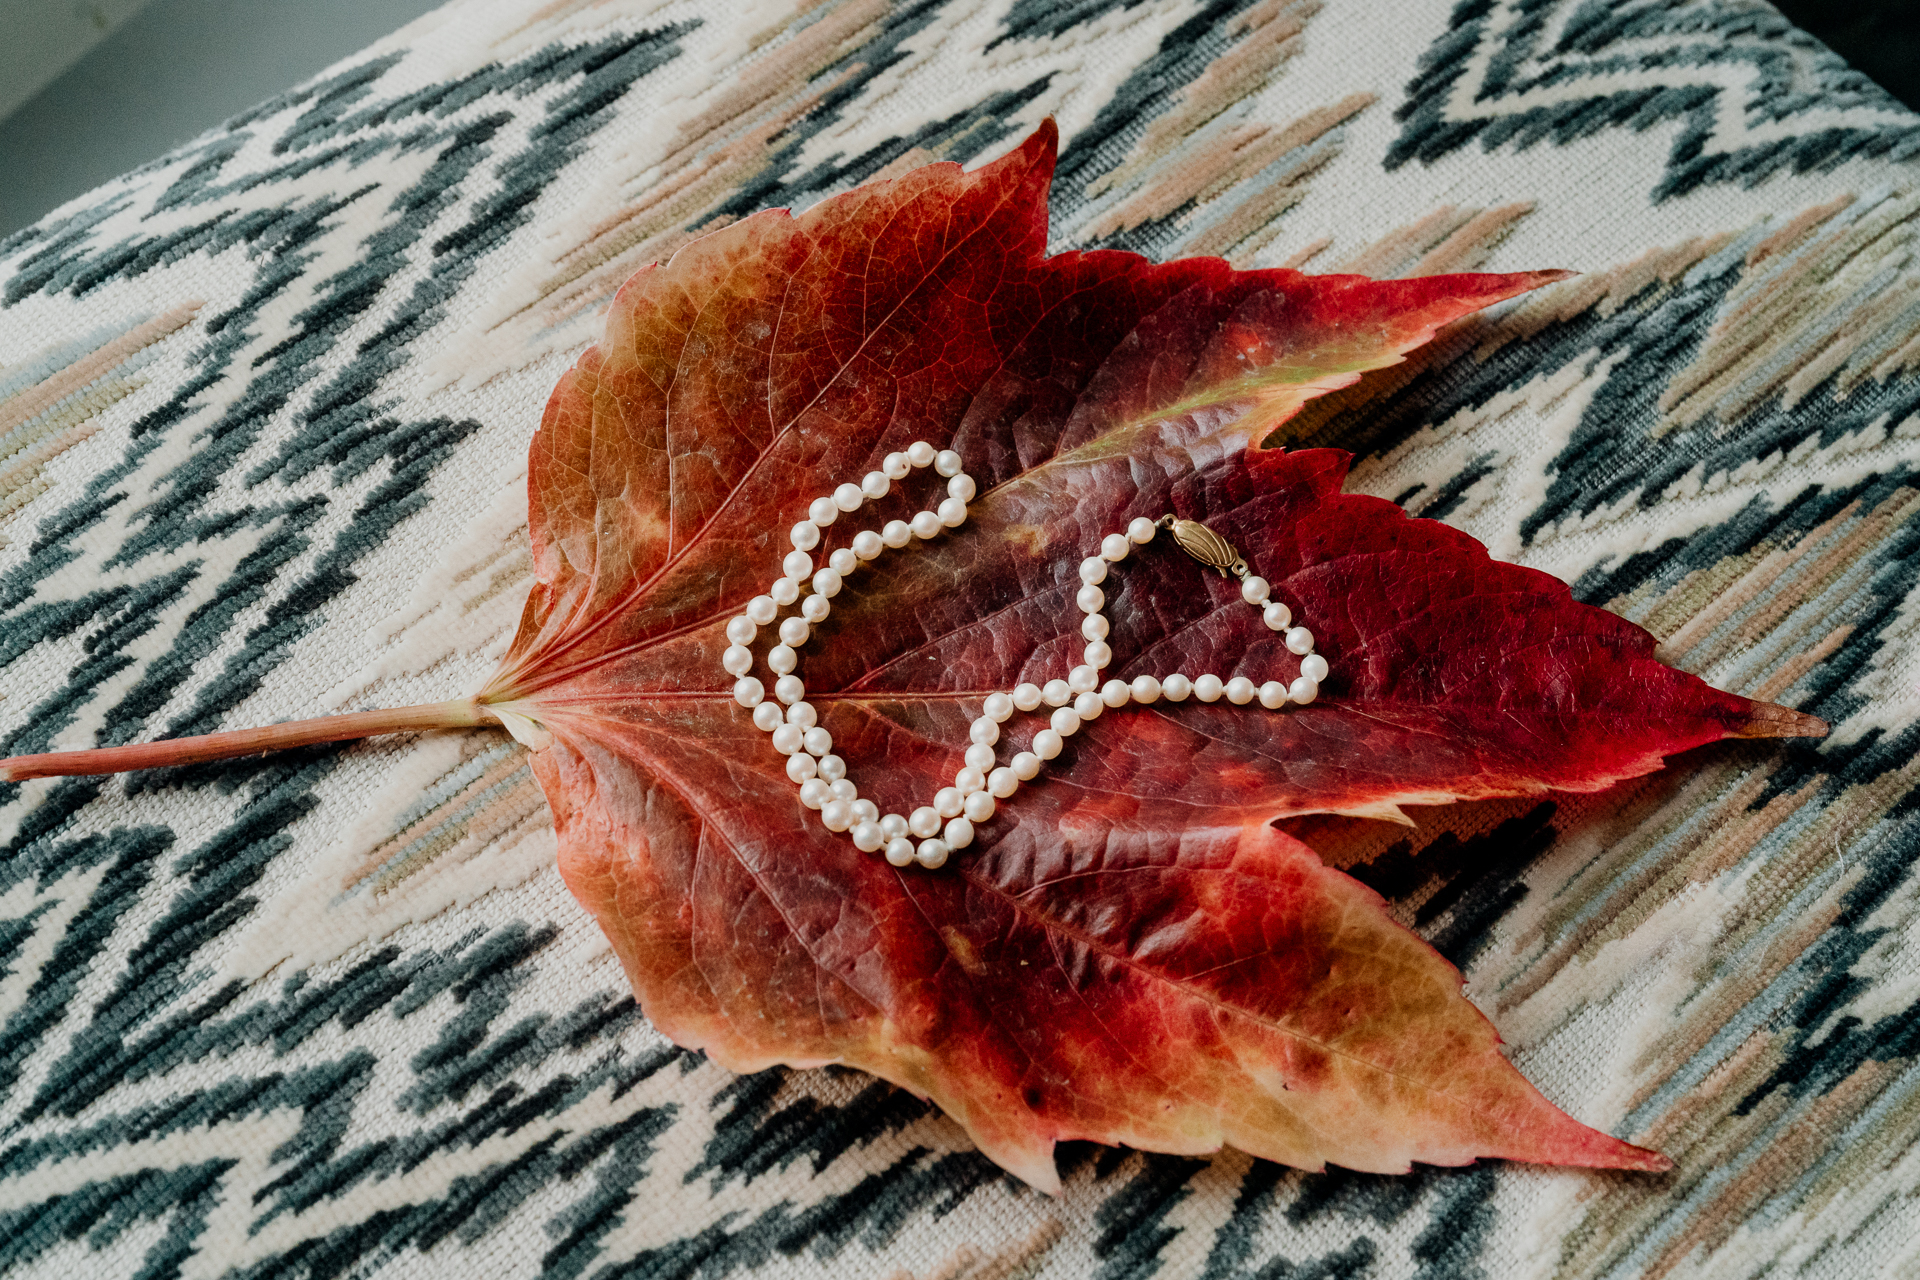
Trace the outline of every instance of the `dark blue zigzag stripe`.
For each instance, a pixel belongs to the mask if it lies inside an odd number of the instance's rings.
[[[906,56],[903,43],[922,32],[941,14],[947,0],[908,0],[889,11],[874,38],[815,75],[816,82],[830,86],[818,107],[794,124],[762,173],[712,212],[739,218],[769,207],[802,207],[863,180],[916,147],[967,162],[1012,136],[1015,126],[1007,121],[1047,89],[1051,77],[1042,76],[1016,89],[999,92],[974,106],[851,156],[838,155],[798,173],[792,170],[815,137],[839,124],[875,79]],[[1061,155],[1050,200],[1056,224],[1070,222],[1085,204],[1086,185],[1122,162],[1146,125],[1165,111],[1207,67],[1238,40],[1232,25],[1257,0],[1203,0],[1198,12],[1167,35],[1154,55],[1126,77],[1086,131],[1076,136]],[[993,41],[1051,36],[1111,12],[1137,7],[1140,0],[1078,0],[1070,6],[1035,5],[1024,0],[1005,18],[1006,35]],[[1182,211],[1123,233],[1102,245],[1150,252],[1175,236]]]
[[[930,1159],[918,1151],[844,1195],[796,1213],[781,1207],[749,1223],[711,1229],[617,1270],[623,1274],[722,1274],[751,1268],[774,1253],[832,1258],[853,1241],[880,1248],[919,1216],[949,1212],[980,1186],[1006,1183],[1005,1175],[973,1152]],[[43,1100],[42,1106],[70,1115],[122,1071],[153,1077],[180,1063],[199,1060],[240,1022],[288,1051],[331,1020],[347,1025],[395,1001],[392,957],[384,956],[321,990],[289,992],[278,1007],[222,1017],[229,991],[132,1039],[105,1036],[95,1042],[75,1088]],[[701,1165],[719,1178],[751,1179],[804,1158],[821,1170],[852,1147],[869,1143],[923,1113],[923,1105],[884,1085],[871,1086],[846,1108],[807,1103],[767,1109],[781,1077],[775,1073],[741,1082]],[[141,984],[177,980],[192,952],[230,924],[220,908],[244,898],[312,783],[282,776],[281,767],[324,771],[328,754],[304,753],[299,764],[219,773],[226,782],[249,778],[265,811],[251,813],[190,861],[207,883],[182,902],[140,951],[140,983],[122,983],[115,1009],[135,999]],[[996,121],[1045,86],[1044,82],[869,154],[821,167],[760,193],[759,202],[804,203],[809,193],[857,181],[911,145],[985,146],[1006,135]],[[1137,1228],[1114,1216],[1098,1245],[1106,1274],[1152,1274],[1169,1235],[1163,1216],[1183,1195],[1193,1162],[1175,1161],[1139,1172],[1134,1197],[1151,1200]],[[419,1237],[422,1212],[443,1225],[460,1211],[444,1206],[416,1209],[349,1229],[276,1262],[284,1269],[334,1275]],[[350,74],[335,89],[309,94],[314,103],[297,135],[301,172],[366,157],[370,142],[318,150],[376,77]],[[576,1204],[577,1224],[546,1261],[559,1274],[576,1274],[631,1195],[645,1157],[631,1159],[633,1175]],[[493,1061],[530,1038],[524,1022],[479,1047],[472,1038],[499,1006],[482,999],[480,1012],[460,1018],[458,1034],[421,1058],[421,1065]],[[297,252],[341,205],[260,216],[238,232],[245,243],[277,241],[282,254]],[[1126,109],[1160,107],[1205,64],[1168,41],[1173,63],[1128,82]],[[215,147],[166,195],[170,204],[204,203],[237,188],[215,185],[232,150]],[[325,1164],[307,1160],[304,1180],[282,1181],[274,1196],[324,1194],[331,1178],[371,1176],[323,1149]],[[896,44],[922,27],[932,8],[922,5],[894,14],[886,37]],[[50,552],[86,521],[69,517],[42,530]],[[307,332],[323,336],[339,324],[315,307],[302,319]],[[423,1080],[411,1097],[452,1096],[459,1085]],[[356,109],[355,124],[384,123],[397,113],[379,106]],[[860,56],[869,76],[888,64],[885,41]],[[251,302],[255,308],[291,281],[268,275]],[[858,89],[849,89],[808,123],[822,128]],[[312,452],[275,460],[289,474],[305,474]],[[209,324],[216,339],[252,311],[244,308]],[[1119,1177],[1127,1156],[1107,1152],[1098,1176]],[[77,271],[50,283],[55,287],[88,287],[96,278]],[[476,1112],[495,1113],[513,1102],[490,1093]],[[250,512],[224,520],[290,518],[294,511]],[[1216,26],[1244,6],[1215,6],[1208,18]],[[135,267],[164,257],[160,250],[126,257]],[[76,786],[65,809],[76,807],[94,792]],[[219,1110],[217,1101],[181,1110],[200,1117]],[[1356,1260],[1372,1246],[1361,1240],[1345,1256]],[[481,134],[470,134],[455,151],[480,146]],[[431,138],[415,132],[404,145],[432,145]],[[150,1017],[117,1019],[130,1027],[147,1026]],[[96,485],[93,497],[110,496],[109,482]],[[1070,1172],[1077,1158],[1070,1149],[1062,1154]],[[165,426],[158,414],[142,430]]]
[[[1083,132],[1077,133],[1059,159],[1053,198],[1054,208],[1064,220],[1085,207],[1088,186],[1126,161],[1147,129],[1202,74],[1245,35],[1235,31],[1237,21],[1257,0],[1202,0],[1194,14],[1168,33],[1153,54],[1129,74]],[[1100,241],[1097,247],[1122,249],[1149,254],[1168,248],[1178,233],[1178,223],[1194,207],[1189,203],[1163,216]],[[1104,11],[1131,6],[1109,2]]]
[[[407,361],[412,340],[441,319],[445,305],[491,247],[526,221],[532,200],[605,119],[608,107],[635,82],[677,55],[676,28],[541,53],[400,99],[364,105],[384,62],[349,70],[294,97],[313,104],[295,122],[295,156],[282,166],[222,179],[236,148],[232,139],[214,139],[158,199],[160,208],[191,207],[330,167],[348,168],[383,150],[435,150],[437,158],[417,182],[390,198],[393,221],[369,237],[361,261],[324,282],[287,341],[254,359],[255,372],[227,410],[201,429],[193,458],[162,482],[163,497],[138,512],[144,525],[114,559],[122,564],[246,527],[272,526],[276,535],[226,579],[106,718],[105,741],[128,741],[147,732],[147,719],[181,687],[242,610],[273,597],[282,570],[312,546],[307,533],[326,508],[327,498],[272,499],[236,510],[210,510],[214,489],[303,385],[319,375],[347,327],[377,305],[394,306],[391,318],[314,397],[276,458],[246,476],[248,487],[300,479],[322,464],[343,484],[384,460],[391,471],[309,572],[271,601],[266,617],[168,734],[205,731],[255,688],[319,620],[318,611],[355,580],[351,568],[426,501],[426,478],[477,423],[398,421],[375,399],[380,378]],[[83,499],[45,524],[28,563],[0,583],[0,608],[19,602],[73,557],[70,540],[127,497],[119,485],[230,371],[262,308],[298,280],[337,214],[377,190],[364,184],[349,195],[238,216],[215,206],[207,220],[152,239],[133,237],[94,250],[68,238],[59,223],[35,229],[47,246],[22,258],[7,294],[65,289],[78,293],[186,253],[247,245],[261,255],[258,281],[238,305],[205,321],[209,339],[196,358],[201,370],[135,428],[135,445],[120,466],[94,479]],[[463,224],[430,246],[433,270],[404,300],[385,297],[443,211],[454,205],[510,114],[422,128],[421,122],[492,96],[525,95],[551,84],[562,86],[531,131],[532,146],[494,169],[497,190],[472,202]],[[88,637],[97,656],[40,706],[6,745],[11,751],[42,749],[126,660],[120,653],[138,623]],[[35,607],[5,620],[9,642],[22,648],[99,620],[98,599]],[[196,567],[172,576],[173,598],[192,584]],[[139,604],[153,611],[166,602],[150,597]]]
[[[463,1008],[412,1062],[416,1086],[397,1102],[419,1114],[456,1109],[456,1116],[404,1136],[341,1152],[340,1142],[374,1063],[365,1051],[289,1073],[238,1077],[50,1137],[13,1141],[0,1149],[0,1176],[21,1176],[46,1163],[283,1107],[302,1113],[299,1134],[272,1158],[289,1163],[278,1180],[256,1192],[264,1219],[309,1207],[346,1189],[565,1109],[602,1086],[623,1093],[681,1055],[676,1050],[632,1059],[619,1048],[622,1035],[641,1021],[632,1000],[593,995],[564,1016],[537,1015],[496,1030],[532,959],[554,933],[515,925],[446,949],[404,955],[389,947],[326,983],[298,975],[282,984],[281,997],[248,1002],[236,983],[180,1006],[175,994],[192,989],[191,954],[245,917],[254,904],[246,892],[285,843],[284,826],[312,803],[309,791],[324,761],[303,770],[281,765],[264,770],[260,792],[229,830],[173,868],[190,879],[173,912],[151,926],[87,1025],[71,1039],[21,1120],[94,1111],[121,1082],[166,1079],[175,1069],[218,1061],[242,1046],[271,1045],[276,1058],[294,1054],[324,1027],[351,1028],[378,1015],[406,1018],[448,992]],[[646,1108],[615,1125],[547,1144],[516,1163],[462,1183],[447,1197],[354,1229],[362,1252],[342,1252],[340,1239],[308,1245],[350,1267],[369,1250],[422,1246],[454,1229],[479,1233],[539,1188],[595,1170],[581,1200],[555,1224],[563,1240],[554,1274],[578,1274],[644,1174],[651,1136],[668,1122],[669,1112]],[[99,961],[111,930],[140,896],[173,836],[159,831],[60,840],[60,822],[15,842],[3,862],[12,872],[49,878],[109,862],[107,874],[21,1008],[0,1029],[0,1058],[12,1071],[68,1007],[73,989]],[[141,1180],[134,1190],[99,1184],[46,1203],[1,1228],[0,1266],[32,1260],[58,1239],[85,1231],[99,1248],[136,1222],[180,1214],[188,1246],[203,1217],[188,1201],[206,1189],[198,1175],[177,1171]],[[512,1079],[562,1052],[577,1053],[604,1044],[597,1067],[525,1088]],[[180,1254],[149,1257],[151,1274],[171,1274]]]
[[[1670,433],[1654,449],[1647,433],[1659,417],[1657,400],[1672,370],[1686,367],[1739,273],[1737,262],[1717,273],[1696,271],[1680,286],[1651,285],[1608,317],[1589,314],[1556,324],[1485,361],[1432,362],[1392,394],[1334,407],[1321,416],[1306,443],[1336,443],[1368,453],[1386,452],[1421,428],[1557,369],[1620,357],[1558,458],[1545,501],[1522,527],[1530,535],[1548,523],[1634,496],[1645,506],[1700,462],[1709,478],[1812,438],[1826,445],[1881,418],[1896,422],[1920,410],[1920,380],[1900,377],[1856,386],[1844,399],[1837,394],[1836,374],[1788,408],[1777,393],[1729,427],[1712,422]],[[1865,985],[1851,971],[1886,931],[1867,922],[1906,883],[1920,854],[1920,788],[1891,810],[1887,832],[1873,847],[1848,853],[1864,876],[1844,897],[1840,916],[1801,962],[1809,978],[1787,1017],[1790,1046],[1781,1067],[1743,1104],[1751,1107],[1773,1092],[1824,1093],[1850,1076],[1863,1062],[1920,1058],[1920,1024],[1903,1012],[1868,1024],[1848,1016],[1814,1042],[1815,1029]],[[1809,485],[1777,502],[1758,497],[1724,523],[1589,571],[1573,584],[1576,597],[1599,605],[1650,585],[1660,590],[1761,544],[1788,545],[1857,503],[1867,510],[1920,483],[1914,468],[1904,466],[1833,490]],[[1838,723],[1866,707],[1860,685],[1887,644],[1901,604],[1920,589],[1920,521],[1871,550],[1865,587],[1831,619],[1855,625],[1848,643],[1802,680],[1801,708]],[[1459,867],[1461,851],[1473,847],[1480,870],[1443,871],[1450,881],[1439,893],[1458,897],[1433,941],[1458,962],[1471,958],[1485,925],[1522,889],[1513,871],[1537,843],[1530,820],[1504,824],[1491,847],[1475,842],[1418,853],[1399,847],[1356,875],[1392,897],[1418,885],[1436,851],[1442,868]],[[1756,806],[1817,780],[1823,802],[1908,765],[1920,750],[1920,724],[1889,732],[1876,729],[1847,744],[1789,742],[1744,748],[1770,769]],[[1473,877],[1464,895],[1455,895],[1456,875]]]
[[[256,903],[245,892],[287,842],[286,827],[312,807],[311,789],[330,766],[330,753],[312,752],[221,772],[226,785],[252,783],[255,794],[229,831],[181,863],[191,882],[133,952],[113,992],[70,1046],[30,1108],[33,1114],[76,1114],[120,1080],[153,1076],[221,1052],[221,1044],[268,1037],[284,1053],[332,1018],[346,1024],[424,984],[389,955],[320,992],[290,990],[285,1000],[221,1022],[217,1016],[241,996],[235,988],[213,993],[184,1014],[168,1010],[171,995],[195,984],[193,953],[246,917]],[[434,243],[435,270],[306,416],[297,438],[250,483],[331,463],[340,482],[387,458],[393,473],[363,506],[353,527],[251,640],[250,677],[256,679],[300,612],[322,603],[350,580],[348,567],[418,504],[421,481],[470,424],[402,424],[355,405],[443,305],[486,248],[525,221],[527,205],[626,87],[677,52],[668,36],[652,33],[573,50],[546,50],[524,67],[494,68],[473,79],[489,93],[524,93],[548,78],[579,81],[545,106],[533,149],[498,166],[498,191],[475,203],[466,227]],[[168,204],[190,204],[329,165],[349,165],[384,146],[442,148],[424,180],[396,201],[400,225],[375,238],[370,259],[326,285],[326,296],[302,317],[302,334],[273,354],[233,411],[209,431],[215,446],[174,477],[174,504],[149,512],[156,545],[180,545],[244,523],[278,519],[310,524],[317,505],[194,514],[218,473],[256,434],[261,416],[285,404],[286,383],[330,350],[347,318],[374,304],[438,201],[450,200],[504,116],[446,131],[356,139],[271,173],[243,175],[225,191],[213,185],[234,148],[214,145],[164,197]],[[15,610],[43,577],[72,559],[71,540],[126,495],[115,488],[224,370],[254,314],[299,274],[303,250],[333,217],[352,197],[233,220],[223,214],[171,237],[89,249],[90,217],[36,230],[45,245],[27,261],[32,286],[83,292],[108,278],[136,274],[181,253],[243,245],[263,254],[260,282],[240,306],[211,320],[200,376],[141,426],[133,457],[92,484],[84,500],[44,524],[30,564],[1,588]],[[26,1003],[0,1032],[0,1060],[13,1072],[64,1013],[76,983],[100,958],[107,936],[150,879],[151,862],[172,840],[166,831],[58,841],[57,832],[103,785],[63,783],[29,818],[3,865],[7,878],[52,878],[73,867],[108,862],[107,875]],[[578,1013],[571,1028],[528,1019],[480,1045],[504,1002],[474,987],[447,1043],[414,1065],[420,1081],[409,1101],[422,1108],[492,1090],[453,1133],[420,1135],[415,1146],[472,1138],[488,1122],[511,1125],[529,1104],[515,1106],[504,1074],[572,1039],[610,1039],[637,1014]],[[16,612],[3,633],[20,648],[102,619],[88,643],[96,668],[78,673],[86,689],[125,665],[117,650],[145,627],[140,619],[191,580],[197,565],[134,589]],[[236,608],[270,587],[272,571],[299,549],[282,537],[195,620],[173,657],[183,679],[201,635],[217,635]],[[141,1184],[157,1197],[141,1215],[176,1215],[171,1234],[190,1243],[205,1215],[193,1208],[210,1184],[171,1174]],[[49,1207],[43,1217],[114,1237],[136,1219],[113,1216],[126,1196],[86,1194]],[[342,1128],[351,1096],[336,1079],[324,1105],[306,1113],[304,1164],[324,1158],[330,1143],[317,1128]],[[231,1098],[189,1096],[165,1111],[198,1123],[229,1115],[268,1086],[239,1081]],[[328,108],[363,97],[380,68],[361,68],[309,93]],[[565,1224],[579,1270],[612,1219]],[[644,1172],[644,1159],[630,1160],[619,1177],[598,1171],[599,1198],[620,1197]],[[171,687],[149,679],[127,704],[146,715]],[[168,1274],[185,1252],[170,1247],[149,1258],[151,1271]],[[311,110],[303,120],[308,147],[326,133]],[[15,737],[44,743],[56,720]],[[19,1249],[52,1239],[38,1232],[17,1235]],[[556,1157],[580,1164],[578,1141]],[[230,669],[226,703],[238,692]]]
[[[1858,385],[1841,398],[1836,372],[1789,407],[1778,392],[1730,425],[1712,419],[1670,432],[1654,446],[1649,433],[1660,418],[1658,399],[1673,372],[1689,362],[1742,270],[1737,258],[1715,271],[1696,269],[1681,286],[1650,285],[1605,317],[1591,312],[1551,325],[1485,360],[1432,361],[1393,393],[1369,400],[1363,392],[1332,400],[1300,443],[1331,444],[1365,453],[1385,452],[1428,423],[1488,404],[1494,397],[1550,371],[1617,358],[1561,453],[1553,461],[1547,495],[1520,525],[1528,540],[1552,523],[1631,499],[1650,509],[1672,485],[1700,466],[1703,482],[1811,439],[1826,447],[1886,416],[1894,422],[1920,411],[1920,380],[1898,376]],[[1790,543],[1853,502],[1875,505],[1916,480],[1912,470],[1904,466],[1856,485],[1830,490],[1811,486],[1779,503],[1758,500],[1718,530],[1702,531],[1615,565],[1597,566],[1573,585],[1576,597],[1601,604],[1655,579],[1663,585],[1762,542]],[[1855,685],[1885,646],[1901,600],[1920,583],[1920,561],[1913,555],[1920,530],[1908,530],[1872,552],[1869,590],[1845,606],[1856,629],[1847,646],[1804,681],[1811,693],[1799,706],[1836,724],[1865,705]],[[1920,740],[1903,732],[1848,745],[1784,746],[1778,786],[1796,786],[1818,773],[1835,789],[1870,781],[1905,763]]]
[[[909,55],[902,46],[939,18],[948,0],[908,0],[893,7],[880,21],[877,35],[816,74],[815,82],[827,87],[818,105],[786,130],[783,144],[771,157],[763,170],[712,211],[702,215],[703,222],[721,216],[740,218],[770,207],[802,208],[829,194],[855,185],[916,147],[928,148],[962,163],[1013,134],[1006,119],[1045,91],[1050,79],[1044,76],[1015,90],[1002,91],[966,109],[849,157],[838,153],[806,170],[794,171],[810,142],[842,121],[850,108],[856,108],[874,80]]]
[[[1667,173],[1651,194],[1656,203],[1716,182],[1753,185],[1778,172],[1826,170],[1858,156],[1905,160],[1920,154],[1920,124],[1813,129],[1795,136],[1730,151],[1710,150],[1721,88],[1709,82],[1613,92],[1586,90],[1590,78],[1610,72],[1736,64],[1755,73],[1755,88],[1739,109],[1747,118],[1786,121],[1808,110],[1866,107],[1902,110],[1883,90],[1772,10],[1718,5],[1579,3],[1552,47],[1543,47],[1546,27],[1572,0],[1534,0],[1519,6],[1520,20],[1495,33],[1492,0],[1463,0],[1454,8],[1448,31],[1427,51],[1395,117],[1405,126],[1384,157],[1389,172],[1414,159],[1430,163],[1479,140],[1486,151],[1510,143],[1520,150],[1545,143],[1562,145],[1609,128],[1647,129],[1674,120],[1683,125],[1668,158]],[[1545,88],[1564,89],[1566,101],[1489,118],[1453,119],[1446,107],[1469,61],[1485,43],[1497,39],[1480,105]],[[1628,41],[1668,45],[1659,53],[1620,49]]]
[[[1139,7],[1146,0],[1014,0],[1002,21],[1003,34],[997,36],[984,47],[987,53],[1008,40],[1053,40],[1075,28],[1112,13],[1126,11]]]

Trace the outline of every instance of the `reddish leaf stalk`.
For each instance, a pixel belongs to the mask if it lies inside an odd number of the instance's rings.
[[[95,749],[50,752],[0,760],[0,780],[15,781],[49,777],[94,775],[200,763],[312,745],[352,740],[378,735],[497,724],[497,719],[474,699],[457,699],[444,702],[353,713],[147,743]]]
[[[507,662],[475,698],[150,744],[0,760],[4,779],[152,768],[376,734],[501,723],[525,744],[553,815],[561,875],[606,931],[653,1026],[732,1070],[843,1062],[933,1097],[1003,1168],[1056,1192],[1055,1143],[1080,1138],[1192,1156],[1225,1143],[1293,1165],[1383,1172],[1490,1157],[1659,1171],[1667,1159],[1574,1122],[1519,1076],[1448,962],[1394,919],[1380,898],[1268,823],[1315,811],[1398,819],[1401,805],[1602,788],[1707,741],[1824,733],[1813,716],[1727,694],[1658,662],[1651,633],[1573,599],[1563,582],[1491,559],[1472,538],[1377,499],[1342,493],[1347,455],[1255,447],[1306,401],[1393,364],[1451,320],[1561,278],[1558,272],[1377,281],[1095,253],[1046,257],[1046,200],[1057,140],[1050,121],[1016,151],[970,174],[942,164],[836,196],[797,217],[769,211],[729,225],[627,282],[609,312],[607,337],[561,378],[528,454],[534,584]],[[873,802],[906,811],[911,781],[957,776],[971,694],[1065,674],[1059,635],[1089,535],[1173,510],[1203,520],[1242,551],[1338,661],[1324,697],[1293,715],[1170,704],[1102,716],[938,875],[896,869],[806,818],[783,760],[730,697],[723,629],[776,558],[770,535],[817,497],[823,477],[859,475],[915,436],[950,443],[982,490],[964,527],[850,584],[806,659],[806,688],[839,753],[875,763]],[[1146,564],[1114,583],[1112,675],[1201,670],[1267,679],[1295,661],[1236,598]]]

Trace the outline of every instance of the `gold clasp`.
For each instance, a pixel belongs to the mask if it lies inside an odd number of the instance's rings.
[[[1220,572],[1224,576],[1245,579],[1249,571],[1244,559],[1232,544],[1200,522],[1178,518],[1170,514],[1155,522],[1159,527],[1169,530],[1177,544],[1197,561]]]

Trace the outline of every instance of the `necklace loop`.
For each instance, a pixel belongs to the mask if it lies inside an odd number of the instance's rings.
[[[881,814],[873,801],[862,798],[796,675],[797,651],[831,612],[830,599],[856,570],[917,537],[925,542],[964,522],[977,488],[957,453],[921,441],[888,456],[858,484],[844,483],[810,505],[807,518],[793,527],[781,577],[727,624],[722,667],[736,678],[732,694],[784,757],[803,806],[818,811],[827,830],[848,835],[862,852],[882,851],[891,865],[936,868],[975,838],[975,824],[991,820],[999,800],[1009,798],[1064,749],[1065,739],[1108,709],[1195,697],[1204,702],[1258,703],[1268,711],[1312,703],[1329,669],[1307,627],[1295,625],[1288,605],[1270,598],[1270,588],[1231,543],[1203,523],[1168,514],[1157,520],[1135,517],[1124,530],[1107,534],[1079,567],[1080,587],[1073,598],[1082,619],[1083,659],[1065,677],[986,695],[955,781],[909,815]],[[1101,588],[1110,567],[1163,530],[1194,560],[1240,582],[1240,596],[1300,659],[1299,673],[1289,685],[1272,679],[1257,687],[1247,677],[1139,675],[1130,681],[1099,678],[1113,657]],[[812,553],[837,517],[888,495],[893,482],[929,465],[948,481],[946,499],[906,521],[890,520],[881,531],[862,530],[815,572]],[[996,761],[1001,728],[1016,712],[1045,715],[1048,723],[1004,766]],[[759,628],[777,624],[779,642],[765,656],[777,678],[769,702],[765,685],[751,674]],[[798,614],[780,620],[780,610],[798,602]]]

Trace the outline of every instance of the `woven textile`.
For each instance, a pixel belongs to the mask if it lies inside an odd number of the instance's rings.
[[[524,450],[547,395],[624,277],[709,228],[937,159],[988,160],[1053,114],[1063,130],[1053,243],[1378,275],[1568,267],[1585,273],[1450,331],[1412,361],[1310,405],[1280,440],[1353,450],[1350,486],[1457,525],[1659,635],[1664,658],[1722,687],[1828,718],[1825,742],[1723,744],[1607,794],[1417,810],[1418,826],[1302,819],[1287,828],[1371,886],[1456,964],[1530,1079],[1579,1119],[1673,1156],[1663,1177],[1488,1164],[1387,1177],[1066,1145],[1058,1200],[1002,1175],[950,1121],[904,1092],[844,1070],[729,1074],[647,1027],[598,932],[558,879],[550,820],[519,745],[487,732],[395,739],[157,774],[0,787],[0,1273],[31,1276],[1208,1277],[1864,1276],[1920,1274],[1920,637],[1920,121],[1762,5],[1719,0],[827,0],[718,6],[631,0],[462,1],[0,243],[0,737],[5,753],[124,742],[470,693],[505,649],[528,584]]]

